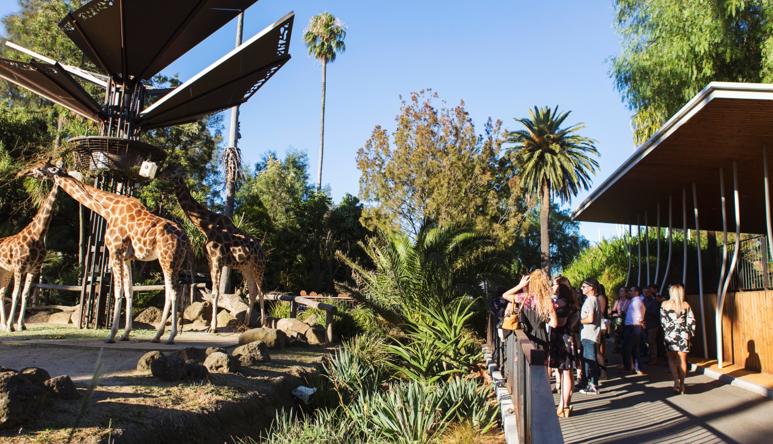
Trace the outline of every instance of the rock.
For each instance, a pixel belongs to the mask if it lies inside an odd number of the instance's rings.
[[[41,385],[47,380],[51,378],[50,374],[45,370],[41,368],[33,367],[28,367],[23,369],[18,373],[29,378],[36,383]]]
[[[134,319],[135,322],[140,322],[146,324],[158,324],[161,322],[162,312],[160,308],[154,307],[148,307],[137,315]]]
[[[232,294],[220,295],[218,298],[218,308],[222,308],[226,310],[236,319],[240,322],[244,322],[248,308],[247,304],[243,302],[241,294],[238,290],[236,294]]]
[[[20,426],[36,416],[44,404],[47,393],[45,386],[27,375],[8,371],[0,373],[0,429]]]
[[[138,361],[136,367],[137,371],[146,373],[151,371],[151,364],[155,361],[164,357],[162,353],[158,351],[150,351],[141,356]]]
[[[194,322],[197,320],[201,320],[207,323],[211,318],[211,303],[207,302],[195,302],[186,307],[184,312],[183,317],[186,321]]]
[[[228,352],[224,349],[220,347],[207,347],[205,350],[205,355],[208,356],[213,353],[218,352],[225,353],[223,354],[228,354]]]
[[[318,345],[326,343],[326,331],[324,327],[315,324],[308,330],[305,336],[306,340],[309,345]]]
[[[160,379],[171,382],[178,381],[186,377],[187,371],[185,362],[178,355],[172,354],[174,355],[164,355],[160,358],[153,361],[150,364],[151,373]]]
[[[47,322],[51,324],[66,325],[71,324],[71,320],[72,312],[57,312],[49,315]]]
[[[277,321],[277,329],[285,332],[288,337],[297,336],[305,336],[306,332],[312,327],[300,320],[295,318],[284,318]]]
[[[186,379],[194,381],[201,381],[208,380],[209,376],[209,371],[205,366],[198,362],[193,361],[189,361],[185,363],[186,375]]]
[[[80,325],[81,311],[80,305],[77,305],[76,311],[75,309],[71,314],[71,318],[70,319],[71,323],[75,325]]]
[[[46,311],[40,311],[30,316],[26,319],[26,323],[43,323],[48,322],[51,313]]]
[[[263,343],[259,341],[255,341],[238,347],[232,353],[234,357],[238,358],[241,365],[244,366],[250,366],[262,362],[269,361],[270,357],[268,353],[268,347]]]
[[[217,351],[208,355],[204,363],[204,367],[212,373],[233,373],[238,371],[239,367],[239,360],[233,356],[230,356],[226,353]]]
[[[209,321],[205,321],[201,319],[196,319],[194,322],[189,325],[188,330],[191,331],[203,332],[208,330],[210,325]]]
[[[49,392],[54,398],[70,400],[78,399],[79,395],[75,386],[70,377],[66,375],[62,375],[48,379],[43,383]]]
[[[184,361],[192,361],[200,363],[204,361],[207,355],[204,348],[191,347],[187,347],[187,348],[177,351],[177,355]]]
[[[241,345],[256,341],[261,341],[268,347],[273,349],[284,348],[287,344],[288,339],[286,333],[280,330],[265,327],[261,327],[248,330],[239,335],[239,344]]]
[[[218,328],[235,328],[237,325],[237,319],[233,316],[226,310],[221,310],[217,316],[217,324]]]

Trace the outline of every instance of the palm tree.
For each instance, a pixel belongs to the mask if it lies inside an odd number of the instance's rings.
[[[304,35],[304,39],[310,55],[314,57],[322,63],[322,88],[321,111],[321,126],[318,173],[317,178],[317,190],[321,189],[321,183],[324,147],[324,131],[326,86],[326,63],[335,61],[337,54],[345,51],[345,40],[346,32],[340,21],[328,12],[324,12],[311,18]]]
[[[539,108],[535,106],[529,113],[529,118],[514,119],[525,128],[507,133],[507,141],[513,144],[511,148],[520,171],[520,179],[526,192],[540,200],[540,236],[542,268],[550,272],[550,245],[548,226],[551,197],[557,197],[564,203],[576,196],[581,189],[588,190],[591,184],[591,176],[598,170],[598,163],[593,157],[599,156],[594,140],[577,134],[585,125],[580,123],[571,126],[561,127],[571,112],[559,113],[557,105],[553,110],[547,106]]]

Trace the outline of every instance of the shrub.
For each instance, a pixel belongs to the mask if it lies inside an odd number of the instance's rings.
[[[345,444],[359,442],[353,439],[348,428],[339,426],[342,419],[340,412],[336,410],[320,409],[312,416],[296,418],[293,411],[284,410],[278,411],[267,434],[263,437],[263,441],[275,444],[308,444],[312,443],[327,444]],[[251,439],[239,441],[243,444],[252,444],[256,442]]]
[[[477,380],[464,379],[456,377],[445,384],[439,386],[445,393],[443,399],[445,400],[444,409],[450,409],[456,406],[455,415],[455,421],[460,423],[469,421],[474,429],[482,433],[486,433],[496,426],[499,412],[496,404],[493,400],[490,388],[480,384]]]
[[[338,394],[341,403],[347,402],[359,395],[366,394],[376,391],[389,376],[386,370],[386,364],[388,357],[383,340],[373,335],[363,335],[346,342],[330,357],[323,364],[325,373],[333,388]]]

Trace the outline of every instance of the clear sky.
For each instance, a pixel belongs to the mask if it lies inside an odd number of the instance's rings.
[[[247,11],[245,22],[245,40],[293,9],[296,13],[291,46],[292,60],[241,108],[241,146],[245,163],[253,164],[269,149],[281,154],[292,149],[309,153],[310,175],[314,180],[318,161],[321,66],[307,54],[301,36],[311,16],[327,10],[341,19],[347,28],[346,52],[328,67],[325,160],[323,179],[337,202],[345,193],[357,194],[359,173],[355,161],[356,151],[364,144],[376,123],[394,129],[394,119],[399,111],[400,95],[431,87],[451,106],[463,99],[480,132],[487,117],[504,120],[505,128],[516,129],[513,118],[525,116],[531,105],[559,105],[562,110],[573,110],[569,121],[586,123],[584,134],[596,139],[601,155],[601,170],[593,183],[598,184],[633,152],[630,113],[622,103],[610,77],[610,58],[619,52],[619,38],[614,29],[612,1],[526,0],[412,0],[372,1],[352,0],[260,0]],[[230,50],[234,43],[235,20],[166,69],[186,80]],[[591,241],[617,234],[616,225],[581,224],[582,233]],[[0,17],[18,10],[17,0],[0,0]],[[584,193],[574,200],[572,208],[588,194]]]

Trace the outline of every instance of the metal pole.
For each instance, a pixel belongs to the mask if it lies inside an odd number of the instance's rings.
[[[656,258],[655,273],[654,278],[652,282],[657,285],[659,274],[660,265],[661,239],[660,211],[660,202],[658,202],[656,208],[657,227],[656,248]]]
[[[642,273],[641,266],[642,268],[641,253],[641,232],[640,217],[637,216],[637,259],[638,263],[637,282],[637,287],[641,287],[641,277]]]
[[[649,233],[648,214],[649,213],[645,212],[645,252],[646,276],[646,280],[645,285],[649,285],[651,283],[650,276],[650,262],[649,239]]]
[[[664,271],[662,283],[660,287],[660,293],[663,294],[664,289],[667,282],[671,264],[672,252],[672,242],[673,238],[672,234],[673,230],[672,223],[672,215],[673,199],[671,195],[669,196],[668,221],[668,254],[667,258],[666,267]]]
[[[734,206],[736,226],[736,232],[733,256],[723,286],[722,291],[718,298],[716,306],[715,318],[717,334],[717,360],[719,368],[723,368],[722,330],[722,315],[725,299],[729,285],[736,267],[740,248],[740,207],[737,172],[737,162],[733,161]]]
[[[698,273],[698,295],[700,311],[704,358],[708,359],[708,343],[706,333],[705,308],[704,309],[703,281],[701,249],[699,218],[699,213],[697,197],[697,188],[694,182],[692,184],[692,191],[694,207],[696,242],[696,249]]]
[[[683,262],[682,279],[682,283],[686,288],[687,268],[688,236],[687,229],[687,213],[686,190],[684,187],[682,190],[682,204],[683,226]]]
[[[630,223],[628,226],[628,232],[627,236],[623,234],[624,239],[627,253],[627,257],[628,261],[626,278],[625,283],[626,288],[629,286],[631,270],[632,262],[632,255],[630,243],[630,239],[632,236],[632,228]]]
[[[767,257],[769,258],[772,253],[773,255],[773,230],[771,224],[771,212],[770,197],[769,178],[767,152],[767,146],[763,144],[763,172],[764,184],[765,206],[766,223],[767,233],[767,242],[768,252]],[[770,285],[770,280],[768,275],[766,274],[763,285],[766,290]]]
[[[717,299],[721,295],[724,282],[727,264],[727,222],[726,199],[724,180],[724,172],[722,167],[719,171],[720,186],[721,210],[723,231],[722,259],[717,290]],[[719,303],[719,298],[716,302]]]

